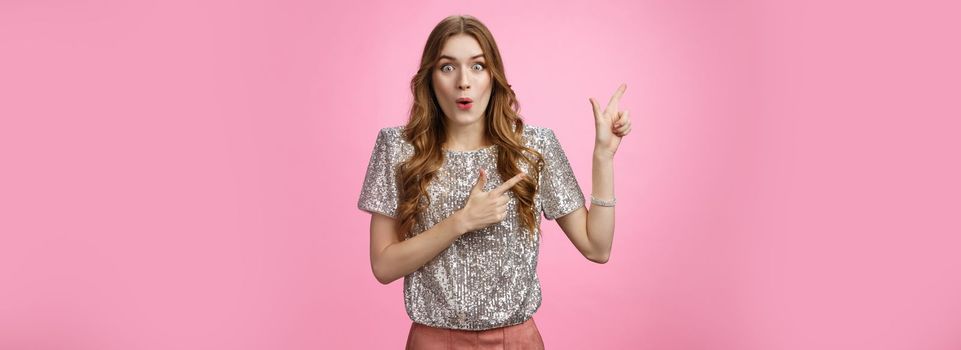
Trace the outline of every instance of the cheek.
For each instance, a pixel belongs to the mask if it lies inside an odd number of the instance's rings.
[[[433,86],[436,91],[443,91],[447,89],[448,83],[449,82],[445,81],[444,77],[438,74],[434,74],[432,77],[432,82]]]
[[[435,84],[434,87],[434,94],[441,104],[445,103],[442,101],[447,101],[451,96],[449,90],[442,84]]]
[[[457,93],[457,87],[456,83],[449,78],[443,77],[438,77],[434,82],[434,89],[440,93],[446,96],[452,96]]]

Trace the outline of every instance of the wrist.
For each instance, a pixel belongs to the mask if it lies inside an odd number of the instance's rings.
[[[611,152],[596,148],[595,148],[593,152],[593,157],[592,157],[594,161],[605,162],[613,162],[614,154]]]
[[[464,217],[463,209],[456,211],[448,218],[455,233],[458,236],[462,235],[469,231],[469,226]]]

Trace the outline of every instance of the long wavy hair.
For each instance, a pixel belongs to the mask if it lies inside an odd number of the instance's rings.
[[[479,20],[470,15],[449,16],[435,26],[428,38],[422,56],[419,68],[410,85],[413,97],[408,121],[404,129],[403,136],[414,148],[414,153],[408,160],[399,165],[397,170],[398,196],[398,238],[404,241],[418,221],[419,214],[431,204],[427,191],[428,185],[435,177],[444,160],[444,153],[441,146],[446,140],[447,132],[445,117],[436,98],[432,84],[432,73],[447,39],[458,34],[467,34],[473,37],[481,46],[492,82],[490,101],[484,113],[487,139],[497,146],[497,171],[501,179],[510,179],[520,171],[518,160],[528,164],[528,176],[511,189],[517,201],[517,212],[523,227],[527,229],[531,239],[535,239],[536,217],[534,211],[534,198],[538,188],[539,173],[544,163],[542,154],[533,149],[525,146],[523,138],[524,122],[518,113],[519,105],[514,92],[506,78],[500,53],[491,33]]]

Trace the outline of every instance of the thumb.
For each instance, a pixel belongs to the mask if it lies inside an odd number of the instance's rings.
[[[480,168],[480,173],[472,189],[471,188],[471,193],[481,192],[486,184],[487,183],[487,179],[486,174],[483,168]]]
[[[602,113],[599,106],[596,101],[592,98],[589,98],[590,103],[591,103],[595,118],[599,118],[602,114]]]

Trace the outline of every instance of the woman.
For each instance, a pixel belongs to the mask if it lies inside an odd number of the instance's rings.
[[[542,349],[544,345],[532,317],[542,301],[536,270],[542,210],[547,220],[555,220],[580,253],[593,262],[606,263],[611,250],[614,222],[613,158],[622,138],[632,130],[627,111],[618,111],[618,103],[627,86],[622,84],[603,111],[592,98],[596,135],[593,157],[592,205],[589,212],[584,206],[585,199],[564,152],[551,129],[526,125],[518,114],[518,103],[507,81],[498,48],[487,27],[471,16],[450,16],[439,23],[429,35],[418,71],[410,83],[414,99],[407,125],[381,129],[377,137],[357,207],[372,214],[370,228],[370,253],[372,270],[377,280],[385,285],[404,276],[405,307],[412,321],[407,349],[487,348]]]

